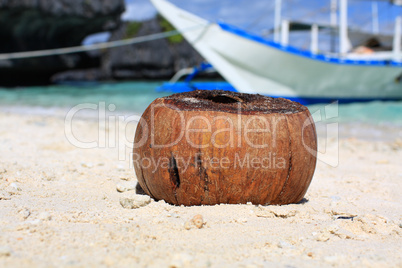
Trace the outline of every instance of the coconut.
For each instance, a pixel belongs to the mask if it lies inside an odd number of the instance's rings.
[[[313,176],[316,164],[317,140],[315,125],[307,108],[299,103],[281,98],[273,98],[255,94],[246,94],[216,90],[210,91],[196,90],[189,92],[176,94],[153,101],[143,114],[137,128],[134,141],[133,162],[138,181],[143,190],[154,199],[178,205],[211,205],[223,203],[235,204],[251,202],[255,204],[286,204],[300,202],[306,193]]]

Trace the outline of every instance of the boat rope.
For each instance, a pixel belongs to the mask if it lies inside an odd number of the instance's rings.
[[[113,41],[80,46],[42,50],[30,51],[19,52],[7,53],[0,54],[0,60],[20,59],[27,58],[40,57],[58,55],[68,54],[109,48],[113,48],[123,46],[141,43],[161,39],[166,38],[172,36],[178,35],[184,32],[191,31],[207,25],[203,24],[183,29],[179,31],[175,30],[136,37],[128,39]]]

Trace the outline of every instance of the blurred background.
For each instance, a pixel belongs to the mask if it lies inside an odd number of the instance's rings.
[[[84,45],[126,39],[171,30],[172,26],[159,15],[149,0],[56,0],[52,1],[14,0],[0,1],[0,53],[39,50]],[[65,81],[122,80],[145,79],[169,79],[180,69],[197,65],[204,60],[180,35],[163,40],[159,40],[117,48],[65,55],[15,60],[0,60],[0,86],[40,85]],[[171,0],[174,4],[212,22],[222,21],[267,38],[271,38],[274,25],[274,1],[223,0],[218,2],[210,0],[197,0],[193,1]],[[301,21],[307,23],[330,24],[331,1],[319,1],[283,0],[282,5],[282,17],[292,21]],[[373,31],[373,10],[370,1],[349,1],[349,27],[366,31]],[[384,34],[393,34],[394,18],[402,12],[400,7],[391,5],[388,1],[377,2],[378,23],[377,28]],[[304,33],[290,35],[290,42],[293,46],[308,49],[310,44],[309,35]],[[320,35],[320,50],[330,50],[329,33]]]
[[[71,54],[32,58],[0,60],[0,103],[2,107],[31,106],[48,107],[69,107],[83,101],[104,101],[116,104],[117,109],[142,112],[153,99],[171,93],[155,91],[162,82],[170,79],[179,70],[201,64],[205,60],[178,34],[168,38],[109,49],[102,49]],[[173,30],[172,25],[159,15],[149,0],[2,0],[0,4],[0,54],[87,45],[111,41],[122,40]],[[177,6],[213,22],[222,21],[269,39],[273,39],[275,1],[223,0],[219,1],[207,0],[170,0]],[[374,8],[371,1],[350,0],[349,5],[349,27],[368,32],[379,32],[393,35],[395,17],[402,15],[402,8],[391,4],[387,1],[379,1]],[[282,17],[292,21],[302,21],[306,23],[331,24],[331,0],[320,1],[282,0]],[[376,118],[378,122],[388,121],[393,122],[402,121],[402,112],[401,103],[396,101],[391,103],[378,102],[345,106],[340,111],[346,111],[349,120],[372,121]],[[289,43],[301,49],[309,49],[310,41],[308,33],[291,34]],[[319,45],[321,51],[337,50],[337,47],[331,47],[330,31],[320,35]],[[222,79],[218,73],[206,73],[199,78],[213,81]],[[379,19],[373,23],[373,15]]]

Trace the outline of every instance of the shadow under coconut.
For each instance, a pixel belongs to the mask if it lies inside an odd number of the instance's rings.
[[[135,192],[136,190],[136,194],[141,195],[147,195],[147,194],[142,188],[138,182],[137,181]],[[298,204],[302,205],[307,203],[310,201],[307,198],[303,198],[302,200],[295,204]]]
[[[141,195],[147,195],[147,194],[142,188],[138,182],[137,182],[135,190],[136,194]]]
[[[306,198],[303,198],[302,200],[295,204],[304,204],[309,202],[310,201]]]

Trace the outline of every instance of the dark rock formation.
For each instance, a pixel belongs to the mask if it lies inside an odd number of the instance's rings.
[[[80,45],[83,39],[87,36],[94,33],[112,30],[119,26],[121,14],[124,10],[124,0],[0,0],[0,47],[0,53],[5,53],[67,47]],[[0,61],[0,85],[8,85],[39,84],[48,83],[51,76],[56,73],[70,69],[94,67],[100,64],[97,58],[92,58],[86,53],[76,54]]]
[[[109,49],[103,52],[101,59],[102,65],[100,69],[75,70],[58,73],[52,77],[52,81],[57,83],[68,81],[121,80],[169,79],[180,69],[198,65],[205,60],[194,50],[182,36],[178,35],[173,37]],[[113,31],[109,41],[121,40],[138,36],[144,36],[174,29],[167,21],[157,16],[156,18],[142,22],[124,22],[117,30]],[[207,77],[212,78],[218,77],[216,73],[214,74],[208,74]]]
[[[106,76],[115,79],[164,79],[172,77],[177,71],[183,68],[199,65],[203,59],[180,35],[172,38],[162,39],[111,49],[103,55],[102,62],[102,69]],[[142,36],[169,30],[174,28],[163,26],[168,23],[159,17],[139,24],[135,22],[127,22],[122,24],[120,28],[112,33],[111,40],[118,40],[135,36]]]
[[[79,69],[67,71],[59,73],[56,74],[52,76],[51,81],[54,83],[61,83],[78,81],[79,82],[87,81],[90,82],[106,80],[110,80],[110,77],[106,77],[105,75],[100,68],[90,68],[88,69]]]

